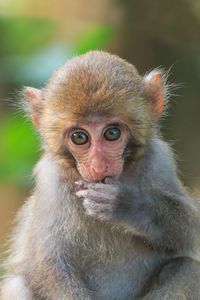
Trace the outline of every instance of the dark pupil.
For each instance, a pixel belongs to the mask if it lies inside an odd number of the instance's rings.
[[[88,140],[88,138],[86,134],[82,132],[75,132],[71,135],[73,136],[71,137],[73,142],[78,145],[80,145],[85,144]]]
[[[111,141],[114,141],[118,139],[120,137],[121,133],[119,129],[117,128],[110,128],[112,129],[108,129],[104,134],[104,136],[107,140]]]

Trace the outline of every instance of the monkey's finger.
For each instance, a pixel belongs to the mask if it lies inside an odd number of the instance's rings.
[[[116,199],[116,195],[108,193],[95,191],[93,190],[81,190],[75,193],[79,197],[87,198],[92,200],[96,202],[110,203],[111,202]]]
[[[88,189],[92,189],[96,190],[101,189],[105,187],[105,184],[101,183],[97,183],[89,182],[81,180],[77,181],[76,180],[75,184],[80,187],[83,187]]]
[[[77,187],[78,188],[88,188],[88,183],[84,181],[80,180],[81,181],[76,181],[75,184]]]
[[[81,180],[77,181],[75,181],[75,184],[81,186],[85,184],[85,182]]]
[[[89,189],[103,193],[115,194],[119,191],[119,187],[118,186],[113,184],[97,183],[87,183],[84,187],[88,189]]]
[[[93,216],[103,220],[109,219],[110,214],[111,216],[112,210],[113,210],[111,205],[102,204],[96,203],[92,201],[91,200],[86,198],[85,200],[84,198],[83,204],[86,210],[87,215]]]
[[[102,201],[102,200],[104,196],[101,192],[99,192],[92,190],[81,190],[77,192],[76,193],[76,194],[78,197],[87,198],[93,201]]]
[[[93,183],[81,180],[77,181],[75,181],[75,184],[78,186],[82,186],[89,187],[95,185],[95,186],[100,184],[101,185],[102,183],[105,184],[113,184],[115,182],[113,178],[109,177],[106,177],[103,182],[101,183]]]
[[[110,177],[106,177],[103,182],[106,184],[113,184],[114,182],[112,178]]]
[[[80,187],[89,188],[92,186],[93,186],[94,183],[89,182],[81,180],[77,181],[75,181],[75,184]],[[95,184],[96,186],[96,183]]]
[[[104,195],[107,194],[109,195],[108,198],[109,200],[111,194],[112,195],[116,196],[119,192],[119,187],[116,183],[116,185],[112,184],[98,183],[94,183],[83,181],[77,181],[76,184],[78,188],[89,190],[93,190],[97,192],[103,193]]]

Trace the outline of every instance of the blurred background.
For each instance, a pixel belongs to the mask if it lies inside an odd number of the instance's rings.
[[[196,195],[200,194],[200,119],[199,115],[200,109],[200,0],[180,0],[168,1],[152,0],[75,0],[0,0],[0,254],[5,250],[5,241],[16,211],[30,193],[33,183],[31,176],[32,169],[40,154],[39,141],[31,123],[24,118],[22,113],[15,107],[19,98],[15,96],[24,85],[42,88],[53,71],[67,60],[75,55],[80,54],[92,49],[101,49],[109,51],[122,57],[133,63],[142,75],[158,66],[172,70],[169,81],[183,85],[176,92],[177,96],[172,96],[168,111],[168,116],[162,123],[162,132],[164,136],[172,145],[177,155],[181,178],[186,186]]]

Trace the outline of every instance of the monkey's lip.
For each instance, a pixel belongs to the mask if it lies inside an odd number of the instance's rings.
[[[87,179],[85,180],[89,183],[104,183],[104,182],[107,177],[106,177],[102,179]]]

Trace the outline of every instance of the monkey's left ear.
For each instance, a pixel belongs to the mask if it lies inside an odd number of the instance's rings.
[[[30,87],[26,87],[25,90],[25,92],[28,97],[30,105],[30,109],[31,117],[33,122],[36,127],[39,127],[39,123],[42,110],[44,101],[43,98],[43,96],[41,90],[34,88]]]
[[[160,72],[156,71],[153,71],[148,74],[148,75],[144,77],[144,81],[143,81],[145,92],[152,102],[152,108],[155,116],[155,120],[157,121],[161,115],[163,111],[164,105],[164,94],[162,84],[162,75]]]

